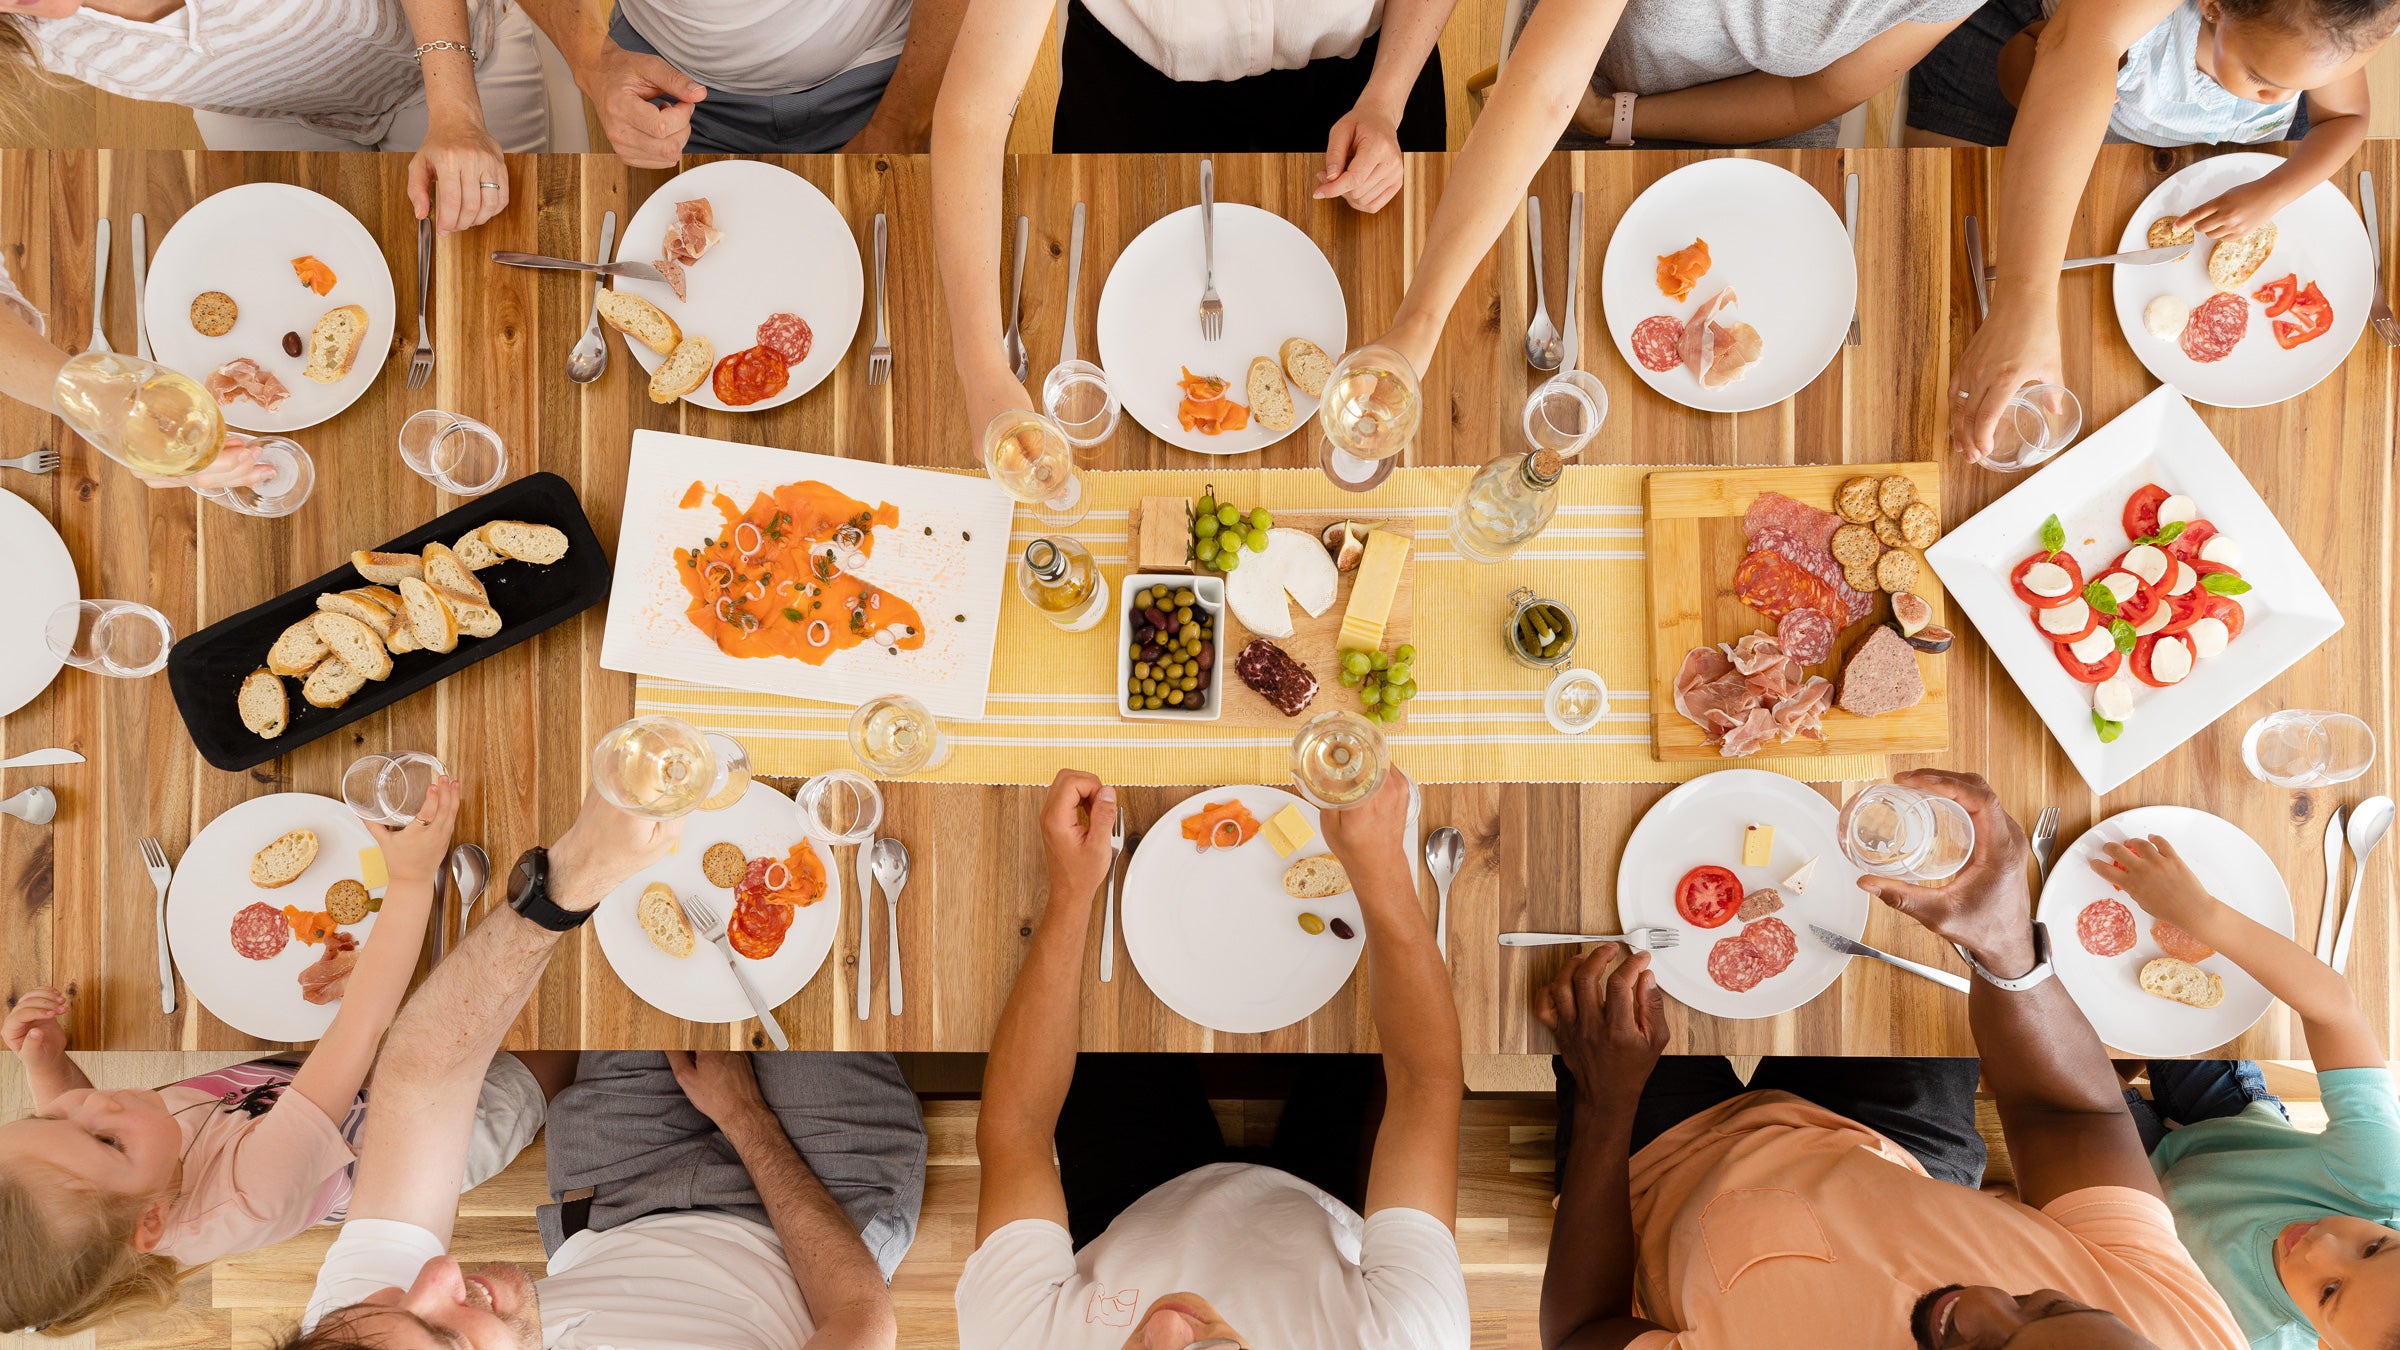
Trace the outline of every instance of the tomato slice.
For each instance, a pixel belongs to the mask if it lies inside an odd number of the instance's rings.
[[[2114,676],[2122,664],[2123,654],[2112,648],[2099,663],[2085,664],[2072,652],[2066,642],[2054,643],[2055,653],[2061,665],[2071,677],[2082,683],[2096,685],[2104,682]]]
[[[2080,565],[2072,555],[2062,550],[2054,555],[2042,550],[2030,555],[2013,568],[2009,579],[2013,590],[2020,600],[2037,609],[2056,608],[2078,598],[2085,584]],[[2033,565],[2045,561],[2055,563],[2069,574],[2074,585],[2064,594],[2057,597],[2046,597],[2030,591],[2022,579]]]
[[[2122,514],[2122,524],[2127,538],[2138,540],[2157,534],[2160,525],[2158,514],[2159,507],[2172,493],[2153,482],[2135,490],[2126,501]]]
[[[2152,617],[2165,605],[2166,595],[2156,584],[2140,580],[2139,574],[2113,565],[2109,572],[2124,571],[2136,578],[2137,588],[2132,595],[2118,602],[2118,615],[2138,627]]]
[[[2246,616],[2243,606],[2233,597],[2210,594],[2205,599],[2205,617],[2214,617],[2225,623],[2228,630],[2228,640],[2239,636],[2243,628]]]
[[[2273,326],[2274,335],[2280,346],[2290,349],[2324,334],[2332,327],[2333,311],[2315,283],[2303,288]]]
[[[1675,901],[1678,912],[1687,922],[1704,929],[1720,927],[1731,919],[1743,901],[1745,892],[1740,878],[1732,870],[1716,865],[1701,865],[1686,873],[1677,883]]]
[[[2189,637],[2181,633],[2171,634],[2161,633],[2138,639],[2132,654],[2131,669],[2137,679],[2152,687],[2169,687],[2170,682],[2155,679],[2150,662],[2159,643],[2170,641],[2182,643],[2195,664],[2197,660],[2196,648]]]
[[[2170,616],[2166,624],[2157,631],[2157,635],[2183,633],[2207,614],[2208,593],[2196,584],[2181,595],[2171,595],[2165,598]]]
[[[2219,530],[2207,519],[2197,519],[2187,523],[2182,533],[2175,539],[2159,547],[2173,557],[2186,562],[2196,561],[2200,550]]]
[[[2252,293],[2252,298],[2266,306],[2265,313],[2270,317],[2278,316],[2291,309],[2300,292],[2297,275],[2293,273],[2279,279],[2267,282]]]

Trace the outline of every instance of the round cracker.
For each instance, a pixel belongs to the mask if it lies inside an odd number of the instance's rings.
[[[720,842],[709,847],[703,855],[702,864],[704,875],[711,884],[723,888],[731,888],[740,880],[747,867],[748,860],[740,847],[729,842]]]

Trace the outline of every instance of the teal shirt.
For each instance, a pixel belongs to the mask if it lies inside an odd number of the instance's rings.
[[[2238,1116],[2202,1122],[2170,1133],[2152,1156],[2180,1237],[2257,1350],[2316,1350],[2319,1339],[2281,1284],[2272,1262],[2272,1241],[2288,1224],[2338,1214],[2400,1227],[2400,1104],[2391,1072],[2383,1067],[2325,1071],[2319,1080],[2330,1125],[2322,1135],[2295,1129],[2268,1104],[2254,1103]]]

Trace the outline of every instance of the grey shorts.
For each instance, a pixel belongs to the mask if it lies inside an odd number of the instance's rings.
[[[560,1201],[572,1193],[590,1190],[584,1227],[603,1231],[661,1211],[715,1209],[764,1224],[771,1222],[733,1145],[685,1097],[661,1053],[591,1051],[579,1056],[576,1081],[550,1103],[547,1144],[548,1180],[552,1201],[537,1213],[546,1252],[554,1253],[568,1235]],[[914,1238],[924,1191],[927,1143],[918,1101],[892,1055],[872,1052],[753,1053],[752,1061],[762,1093],[800,1155],[854,1224],[888,1280]]]
[[[776,95],[758,95],[727,92],[710,87],[707,97],[693,107],[687,153],[769,154],[835,152],[863,129],[875,110],[900,60],[895,57],[849,70],[811,89]],[[657,50],[617,11],[610,22],[609,38],[628,51],[657,56]],[[701,72],[684,72],[706,86],[708,82]]]

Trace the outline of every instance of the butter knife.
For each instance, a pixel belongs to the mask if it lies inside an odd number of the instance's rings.
[[[859,916],[856,1014],[859,1021],[870,1020],[872,1010],[871,911],[875,891],[871,858],[877,839],[871,834],[858,848],[856,861],[859,907]]]
[[[654,265],[640,262],[613,262],[597,263],[516,252],[496,251],[490,255],[492,261],[499,264],[545,270],[562,270],[588,272],[599,275],[665,283],[665,277]]]
[[[2319,959],[2331,963],[2341,900],[2340,884],[2346,845],[2347,807],[2337,807],[2329,819],[2324,837],[2325,889],[2314,953]]]
[[[1577,316],[1580,302],[1579,279],[1580,263],[1583,250],[1585,201],[1584,193],[1579,191],[1572,194],[1570,206],[1569,247],[1567,258],[1561,369],[1570,371],[1580,369],[1579,357],[1580,351]]]
[[[1812,924],[1809,931],[1825,946],[1850,955],[1872,958],[1961,993],[1970,992],[1970,983],[1965,977],[1896,956]]]
[[[1854,172],[1845,173],[1843,219],[1850,246],[1855,256],[1856,250],[1856,216],[1858,204],[1858,175]],[[1845,339],[1845,345],[1855,347],[1861,344],[1860,322],[1854,295],[1853,312]]]
[[[1988,318],[1990,269],[1985,262],[1981,229],[1976,215],[1966,215],[1963,222],[1964,244],[1971,282],[1977,303],[1978,319]]]
[[[135,329],[135,354],[143,360],[152,360],[152,352],[146,329],[145,298],[147,258],[146,223],[143,215],[136,211],[130,218],[131,252]]]

